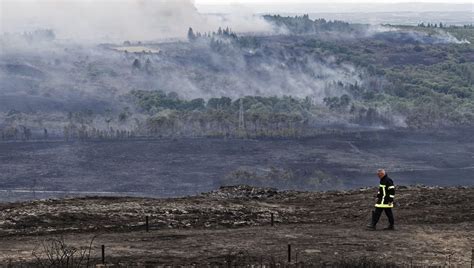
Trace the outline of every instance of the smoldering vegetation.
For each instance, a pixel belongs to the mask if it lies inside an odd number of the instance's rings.
[[[404,31],[396,30],[394,31],[389,31],[377,33],[373,35],[373,38],[377,40],[382,40],[390,42],[406,43],[413,44],[452,44],[452,43],[456,44],[469,43],[466,39],[460,40],[448,33],[441,33],[434,35],[412,31]]]
[[[1,59],[2,85],[0,107],[5,128],[23,126],[42,133],[44,129],[61,136],[65,126],[109,131],[111,127],[148,135],[153,126],[145,125],[156,117],[168,118],[173,114],[180,113],[184,110],[189,114],[179,114],[178,118],[196,115],[206,121],[209,113],[228,108],[226,102],[215,106],[207,101],[213,98],[226,97],[231,98],[230,103],[239,103],[244,96],[259,96],[273,98],[263,102],[250,100],[243,103],[246,116],[250,109],[261,110],[262,114],[282,113],[296,113],[299,124],[311,117],[313,107],[318,107],[331,113],[324,105],[323,98],[348,96],[347,88],[364,84],[365,72],[347,63],[337,63],[334,57],[326,55],[307,55],[304,50],[292,50],[294,39],[286,36],[264,37],[239,37],[228,29],[220,29],[214,33],[191,33],[190,42],[156,43],[135,43],[127,41],[120,45],[105,44],[100,46],[77,45],[51,40],[50,31],[40,31],[15,37],[24,41],[24,50],[6,50]],[[225,110],[227,121],[234,121],[232,128],[236,129],[238,124],[236,115],[240,107],[232,104],[232,109]],[[194,134],[198,135],[222,132],[209,125],[206,131],[195,130]],[[348,123],[348,119],[333,113],[331,122],[341,120]],[[194,104],[183,110],[178,103],[188,101]],[[138,46],[144,49],[139,52],[127,52]],[[282,99],[285,95],[294,97]],[[144,98],[147,106],[142,106]],[[299,42],[306,42],[304,37]],[[347,100],[343,105],[349,105]]]
[[[453,232],[458,238],[448,243],[468,250],[465,232],[466,209],[454,211],[469,202],[473,156],[474,94],[474,27],[468,25],[455,27],[424,25],[414,27],[349,24],[341,21],[311,20],[307,15],[294,17],[271,16],[242,18],[206,17],[196,13],[189,1],[145,1],[127,11],[127,5],[119,5],[102,17],[103,4],[78,25],[58,25],[69,16],[76,22],[88,4],[74,3],[77,12],[44,12],[52,17],[50,24],[40,24],[47,30],[36,29],[2,35],[0,62],[0,201],[14,201],[55,197],[97,195],[114,197],[38,201],[3,206],[4,220],[0,222],[7,250],[20,257],[31,244],[24,243],[29,235],[64,233],[78,238],[81,232],[101,233],[105,230],[118,241],[112,255],[122,258],[118,252],[144,250],[137,259],[179,255],[168,263],[217,260],[209,252],[222,252],[222,246],[201,247],[212,238],[228,246],[238,242],[263,241],[268,245],[252,247],[269,250],[251,256],[267,254],[288,242],[287,233],[304,230],[292,239],[307,244],[318,244],[321,249],[308,251],[335,261],[340,258],[333,253],[342,249],[359,259],[361,250],[372,252],[385,249],[384,245],[366,245],[375,235],[342,242],[340,236],[358,232],[369,213],[361,209],[354,214],[354,201],[361,207],[372,207],[372,191],[320,193],[331,190],[345,190],[373,185],[374,170],[384,166],[399,185],[418,184],[446,186],[464,185],[455,189],[405,188],[406,195],[400,199],[410,229],[401,241],[410,247],[397,251],[400,256],[422,256],[417,252],[436,252],[432,258],[438,261],[448,242],[433,243],[431,235],[439,240],[439,231],[432,231],[429,237],[417,224],[429,217],[429,223],[445,232],[446,224],[459,223]],[[277,236],[254,229],[242,236],[242,231],[210,234],[203,229],[211,227],[254,227],[268,223],[271,210],[277,216],[281,234],[269,248],[269,241]],[[150,215],[151,223],[161,229],[171,229],[152,239],[129,231],[142,229],[144,215]],[[222,185],[247,184],[251,186],[226,187],[197,197],[159,200],[115,196],[172,197],[200,194]],[[68,251],[68,257],[90,258],[85,251],[55,240],[51,247]],[[192,232],[195,226],[198,232],[183,244],[176,244],[185,228]],[[413,244],[413,236],[424,238],[431,251]],[[230,254],[219,259],[231,263],[246,263]],[[362,266],[379,266],[375,261],[347,261]],[[42,264],[48,258],[33,249],[33,256]],[[291,190],[285,193],[253,186],[268,187]],[[334,218],[334,211],[342,207],[347,211]],[[318,193],[298,193],[293,190],[314,190]],[[51,260],[50,245],[42,244]],[[421,192],[441,198],[425,198]],[[149,242],[156,251],[143,246]],[[162,4],[167,8],[153,12]],[[435,214],[425,209],[432,206]]]
[[[95,45],[57,39],[54,30],[38,30],[21,34],[6,34],[2,36],[2,54],[0,60],[1,95],[0,102],[2,139],[60,138],[71,139],[126,138],[141,136],[174,136],[297,137],[314,135],[323,127],[430,127],[470,123],[473,112],[470,105],[472,94],[472,46],[458,40],[448,32],[443,33],[451,38],[441,42],[443,35],[426,33],[426,25],[417,30],[352,24],[339,21],[312,20],[307,16],[297,17],[265,16],[266,23],[271,24],[280,34],[247,34],[237,33],[227,27],[204,33],[188,27],[187,41],[160,42],[128,41]],[[438,85],[422,82],[420,90],[409,83],[414,80],[399,81],[396,75],[403,75],[401,70],[396,74],[389,68],[405,57],[411,58],[408,66],[420,64],[435,66],[431,73],[441,68],[447,75],[454,74],[461,78]],[[449,65],[445,60],[434,53],[449,45],[454,57],[464,61],[458,66]],[[433,117],[429,105],[437,102],[446,103],[446,110]],[[421,100],[430,97],[429,103]]]
[[[304,35],[315,35],[321,38],[328,39],[351,39],[372,38],[376,40],[381,40],[392,43],[405,44],[454,44],[471,43],[466,38],[457,38],[442,28],[450,27],[439,22],[439,28],[437,23],[422,23],[418,24],[419,30],[412,27],[406,27],[402,25],[392,25],[388,24],[382,25],[374,25],[351,23],[338,20],[328,20],[321,18],[312,20],[309,15],[304,15],[300,17],[287,17],[279,15],[265,15],[264,18],[279,28],[280,32],[289,32],[293,34]],[[422,31],[421,28],[428,29],[433,29],[430,31]]]

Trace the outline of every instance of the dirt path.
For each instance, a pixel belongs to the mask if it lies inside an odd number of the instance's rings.
[[[228,258],[245,258],[245,261],[254,260],[257,264],[262,258],[266,263],[273,259],[280,262],[287,262],[287,245],[291,244],[294,261],[309,263],[316,263],[336,261],[342,258],[357,259],[364,257],[385,262],[393,262],[400,265],[409,264],[444,266],[449,264],[461,267],[469,267],[471,259],[470,249],[473,235],[474,225],[470,223],[457,226],[439,225],[425,227],[409,225],[400,227],[394,232],[379,231],[375,232],[366,231],[361,228],[313,224],[286,225],[274,227],[251,227],[235,229],[207,230],[163,230],[147,232],[141,231],[125,233],[104,233],[95,239],[92,255],[96,260],[100,259],[100,245],[106,245],[106,257],[108,261],[125,264],[181,264],[223,262]],[[4,262],[10,259],[27,261],[32,259],[32,253],[45,239],[52,238],[48,236],[30,236],[1,238],[0,257]],[[66,242],[77,247],[88,245],[93,234],[68,234],[63,236]]]
[[[258,189],[248,187],[226,188],[202,196],[176,199],[102,198],[88,198],[8,204],[0,206],[0,262],[6,263],[10,260],[28,262],[34,261],[32,251],[41,253],[40,246],[49,239],[62,237],[67,244],[79,247],[87,246],[95,235],[91,257],[99,262],[101,252],[100,245],[105,245],[107,261],[121,265],[216,263],[232,260],[236,263],[287,262],[287,245],[292,244],[292,261],[321,264],[338,262],[343,259],[358,260],[364,257],[382,263],[394,263],[401,266],[410,264],[440,266],[470,267],[472,248],[474,244],[474,188],[401,188],[397,194],[400,203],[396,210],[397,230],[393,232],[387,231],[367,231],[363,228],[367,222],[371,199],[374,189],[345,192],[317,193],[301,192],[276,192],[270,189]],[[144,231],[144,219],[139,217],[145,214],[150,215],[151,232]],[[270,213],[274,213],[276,224],[270,227]],[[382,217],[380,227],[384,227],[386,219]]]

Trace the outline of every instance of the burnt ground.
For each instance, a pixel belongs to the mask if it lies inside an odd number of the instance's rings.
[[[473,186],[472,172],[474,168],[474,142],[473,129],[446,130],[420,132],[391,130],[338,132],[300,139],[262,139],[258,140],[234,139],[188,138],[146,140],[71,142],[56,141],[0,142],[0,201],[14,201],[53,197],[93,195],[156,197],[174,197],[192,195],[213,190],[223,185],[249,184],[262,187],[274,187],[280,189],[309,190],[315,191],[356,189],[360,187],[373,186],[377,179],[374,173],[377,168],[385,167],[398,185]]]
[[[315,192],[280,191],[246,186],[222,187],[212,192],[185,198],[159,199],[124,197],[91,197],[47,200],[12,203],[3,203],[0,207],[0,263],[20,263],[29,268],[36,263],[32,253],[42,256],[43,245],[48,245],[48,239],[60,237],[68,246],[85,247],[95,238],[92,244],[91,256],[93,265],[100,262],[100,245],[106,245],[106,262],[121,266],[149,266],[169,264],[182,265],[219,263],[256,264],[287,263],[287,245],[292,244],[292,261],[318,265],[329,265],[345,260],[350,263],[363,259],[381,263],[391,263],[401,267],[410,265],[438,267],[469,267],[474,239],[474,188],[464,187],[441,188],[437,187],[412,187],[398,186],[395,211],[397,231],[368,231],[363,228],[368,222],[376,188],[369,188],[347,191]],[[150,231],[145,232],[145,215],[149,215]],[[274,213],[275,227],[270,225],[271,213]],[[382,227],[387,223],[384,215],[378,227]]]

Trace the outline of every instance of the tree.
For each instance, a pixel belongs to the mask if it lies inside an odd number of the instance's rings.
[[[121,123],[125,123],[131,115],[130,109],[129,107],[125,107],[121,113],[120,113],[118,117],[118,121]]]
[[[110,123],[112,122],[113,118],[112,110],[109,108],[108,107],[105,111],[104,121],[105,121],[107,125],[107,129],[111,128],[110,127]]]
[[[205,108],[205,103],[204,99],[200,98],[199,98],[189,101],[188,104],[189,110],[201,110]]]
[[[207,106],[208,108],[217,109],[225,109],[231,106],[232,102],[232,101],[230,98],[226,97],[223,97],[219,98],[212,98],[208,100]]]
[[[196,39],[197,38],[192,28],[191,27],[188,29],[188,33],[187,35],[188,39],[190,42],[194,42]]]
[[[339,106],[343,107],[347,107],[350,103],[351,99],[350,98],[347,94],[345,94],[340,97],[340,99]]]
[[[153,70],[152,64],[150,59],[147,59],[145,63],[145,67],[144,68],[147,73],[147,74],[151,74]]]
[[[423,48],[421,46],[417,44],[417,45],[414,46],[414,51],[418,52],[422,52],[423,50]]]
[[[135,59],[133,62],[132,66],[134,70],[140,70],[141,68],[141,63],[139,59]]]

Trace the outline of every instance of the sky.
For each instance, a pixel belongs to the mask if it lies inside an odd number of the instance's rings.
[[[200,12],[205,13],[232,13],[235,8],[246,9],[256,13],[278,13],[282,14],[289,13],[314,13],[329,12],[333,13],[358,12],[443,12],[451,11],[470,12],[474,15],[474,1],[464,0],[194,0],[195,5]]]
[[[472,1],[460,0],[376,0],[378,1],[372,0],[333,0],[331,1],[325,0],[268,0],[195,0],[195,3],[199,5],[212,4],[277,4],[275,3],[291,4],[296,2],[299,3],[321,3],[328,2],[332,3],[336,2],[345,3],[410,3],[414,2],[431,3],[472,3]]]

